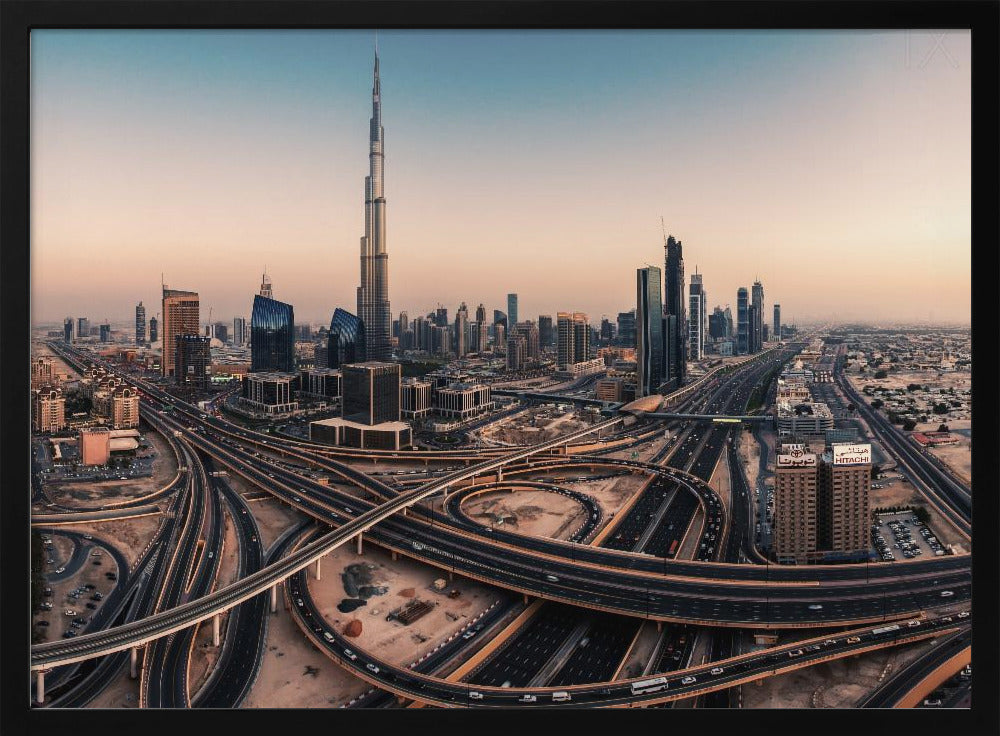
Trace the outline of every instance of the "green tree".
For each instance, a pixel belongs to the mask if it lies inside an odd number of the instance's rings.
[[[937,414],[947,414],[949,410],[948,404],[942,403],[935,403],[933,407],[933,412]]]
[[[871,403],[872,408],[877,409],[875,410],[881,409],[884,404],[884,402],[880,399],[874,399]]]
[[[916,516],[919,521],[925,524],[929,523],[930,519],[930,515],[925,506],[914,506],[913,509],[914,516]]]
[[[949,432],[950,430],[947,424],[941,423],[937,429],[938,432]]]
[[[885,370],[879,369],[873,376],[877,379],[882,379],[887,377],[887,373]]]
[[[916,428],[916,423],[912,418],[908,418],[903,421],[902,428],[905,431],[911,431]]]

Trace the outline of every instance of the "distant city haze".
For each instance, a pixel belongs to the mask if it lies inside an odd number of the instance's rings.
[[[969,322],[971,318],[971,45],[969,32],[387,31],[379,33],[390,305],[415,316],[443,303],[453,315],[461,302],[506,311],[506,294],[517,293],[521,320],[562,311],[585,311],[593,321],[636,307],[636,267],[663,264],[662,214],[668,232],[683,242],[686,274],[702,273],[709,304],[736,307],[736,288],[763,282],[767,322],[777,301],[785,323],[825,320]],[[277,299],[294,304],[296,322],[328,323],[336,306],[355,312],[368,156],[374,33],[367,31],[125,31],[33,30],[31,37],[31,254],[33,322],[60,322],[65,316],[128,320],[141,299],[150,318],[160,311],[160,283],[201,294],[201,323],[247,317],[266,266]]]

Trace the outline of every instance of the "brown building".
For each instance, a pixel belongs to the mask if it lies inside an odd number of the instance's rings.
[[[818,484],[818,514],[820,521],[818,529],[818,545],[821,550],[852,556],[866,556],[870,547],[870,491],[872,460],[870,444],[836,443],[823,455]]]
[[[773,534],[773,550],[778,561],[784,563],[804,564],[814,558],[817,548],[817,491],[818,479],[816,454],[805,452],[805,446],[797,444],[784,444],[776,455],[775,474]]]
[[[60,388],[52,386],[45,386],[34,392],[33,401],[34,427],[38,432],[56,432],[66,427],[65,414],[65,399]]]
[[[619,402],[623,400],[623,393],[624,381],[620,378],[610,378],[597,381],[595,388],[595,394],[596,398],[602,401]]]
[[[197,335],[199,331],[200,311],[199,295],[195,292],[168,289],[164,286],[162,300],[162,336],[163,354],[161,362],[162,376],[175,376],[176,363],[177,337],[183,335]]]
[[[106,464],[110,458],[110,440],[111,430],[105,427],[93,427],[80,429],[79,440],[80,455],[82,464],[92,466]]]
[[[31,388],[38,388],[51,385],[55,382],[55,377],[53,367],[53,359],[43,356],[33,360],[31,364]]]
[[[139,427],[139,417],[140,398],[137,390],[129,386],[118,386],[111,392],[111,418],[114,429],[130,429]]]

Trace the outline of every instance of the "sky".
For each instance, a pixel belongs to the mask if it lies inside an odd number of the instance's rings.
[[[683,242],[686,274],[702,273],[710,307],[736,304],[736,289],[759,279],[765,288],[765,317],[780,302],[784,321],[849,320],[970,323],[971,312],[971,39],[967,31],[393,31],[379,31],[391,309],[416,316],[444,304],[452,316],[461,302],[506,310],[506,293],[517,292],[521,318],[583,310],[594,323],[636,306],[636,268],[663,264],[663,228]],[[277,298],[294,304],[297,322],[327,323],[336,306],[355,313],[371,97],[374,31],[47,30],[31,34],[31,253],[33,321],[131,319],[141,299],[150,318],[158,313],[160,284],[201,293],[202,322],[248,317],[265,267]]]

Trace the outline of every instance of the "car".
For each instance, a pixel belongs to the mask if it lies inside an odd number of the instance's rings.
[[[64,615],[68,617],[73,617],[77,616],[77,612],[75,610],[71,609],[67,609],[64,611]]]
[[[940,593],[940,597],[944,598],[946,597],[950,597],[954,595],[954,592],[950,590],[945,590]]]
[[[96,586],[93,584],[88,583],[84,585],[81,587],[85,590],[94,590]]]
[[[971,614],[967,611],[962,611],[957,614],[958,618],[968,618]]]
[[[817,651],[821,649],[821,645],[817,644],[815,644],[806,647],[806,651]]]
[[[60,574],[66,571],[64,566],[62,566],[58,568],[55,571],[56,574]]]
[[[102,600],[104,596],[100,592],[96,592],[91,596],[91,600],[97,601],[101,601]]]
[[[910,628],[918,627],[921,625],[921,621],[917,620],[911,620],[907,622],[907,627]]]
[[[714,675],[718,675],[723,673],[725,668],[721,667],[715,667],[710,670],[710,674]]]
[[[941,707],[942,703],[941,699],[937,698],[935,699],[924,699],[923,704],[926,707]]]
[[[685,676],[681,681],[681,685],[688,685],[697,682],[697,678],[693,676]]]
[[[823,607],[822,604],[811,604],[808,606],[809,610],[813,610],[815,611],[822,610]]]
[[[550,582],[558,582],[559,580],[560,579],[556,576],[551,574],[545,574],[545,579]]]
[[[334,642],[334,638],[331,632],[327,631],[323,633],[323,637],[326,641],[330,642]]]
[[[462,635],[462,638],[466,640],[473,638],[476,634],[476,632],[472,630],[469,630]]]
[[[357,660],[357,655],[353,651],[349,649],[344,649],[344,656],[353,661]]]
[[[940,619],[941,622],[946,623],[951,623],[953,622],[953,618],[951,616],[947,616]]]
[[[84,534],[82,539],[91,540],[93,539],[93,536],[89,534]]]
[[[861,639],[857,636],[852,636],[847,639],[847,643],[851,644],[860,643]]]
[[[477,700],[482,700],[483,696],[480,692],[476,691],[469,691],[468,696],[470,699]]]
[[[537,697],[533,694],[523,694],[519,699],[518,697],[518,702],[529,703],[533,703],[537,701]]]
[[[380,672],[380,670],[378,666],[373,663],[367,663],[366,666],[367,669],[376,674]]]
[[[64,632],[62,636],[64,638],[68,638],[72,637],[76,635],[75,631],[70,630],[65,632]]]
[[[214,551],[209,551],[207,556],[210,560],[211,559],[214,557]]]
[[[296,600],[296,604],[297,606],[302,607],[304,604],[303,600],[301,598],[297,598]]]
[[[51,602],[47,602],[47,601],[40,604],[40,608],[43,610],[52,610],[53,606]]]
[[[790,651],[787,653],[789,658],[792,658],[800,656],[805,652],[800,648],[795,650]]]
[[[43,596],[52,596],[53,592],[51,588],[45,588],[43,591]]]

